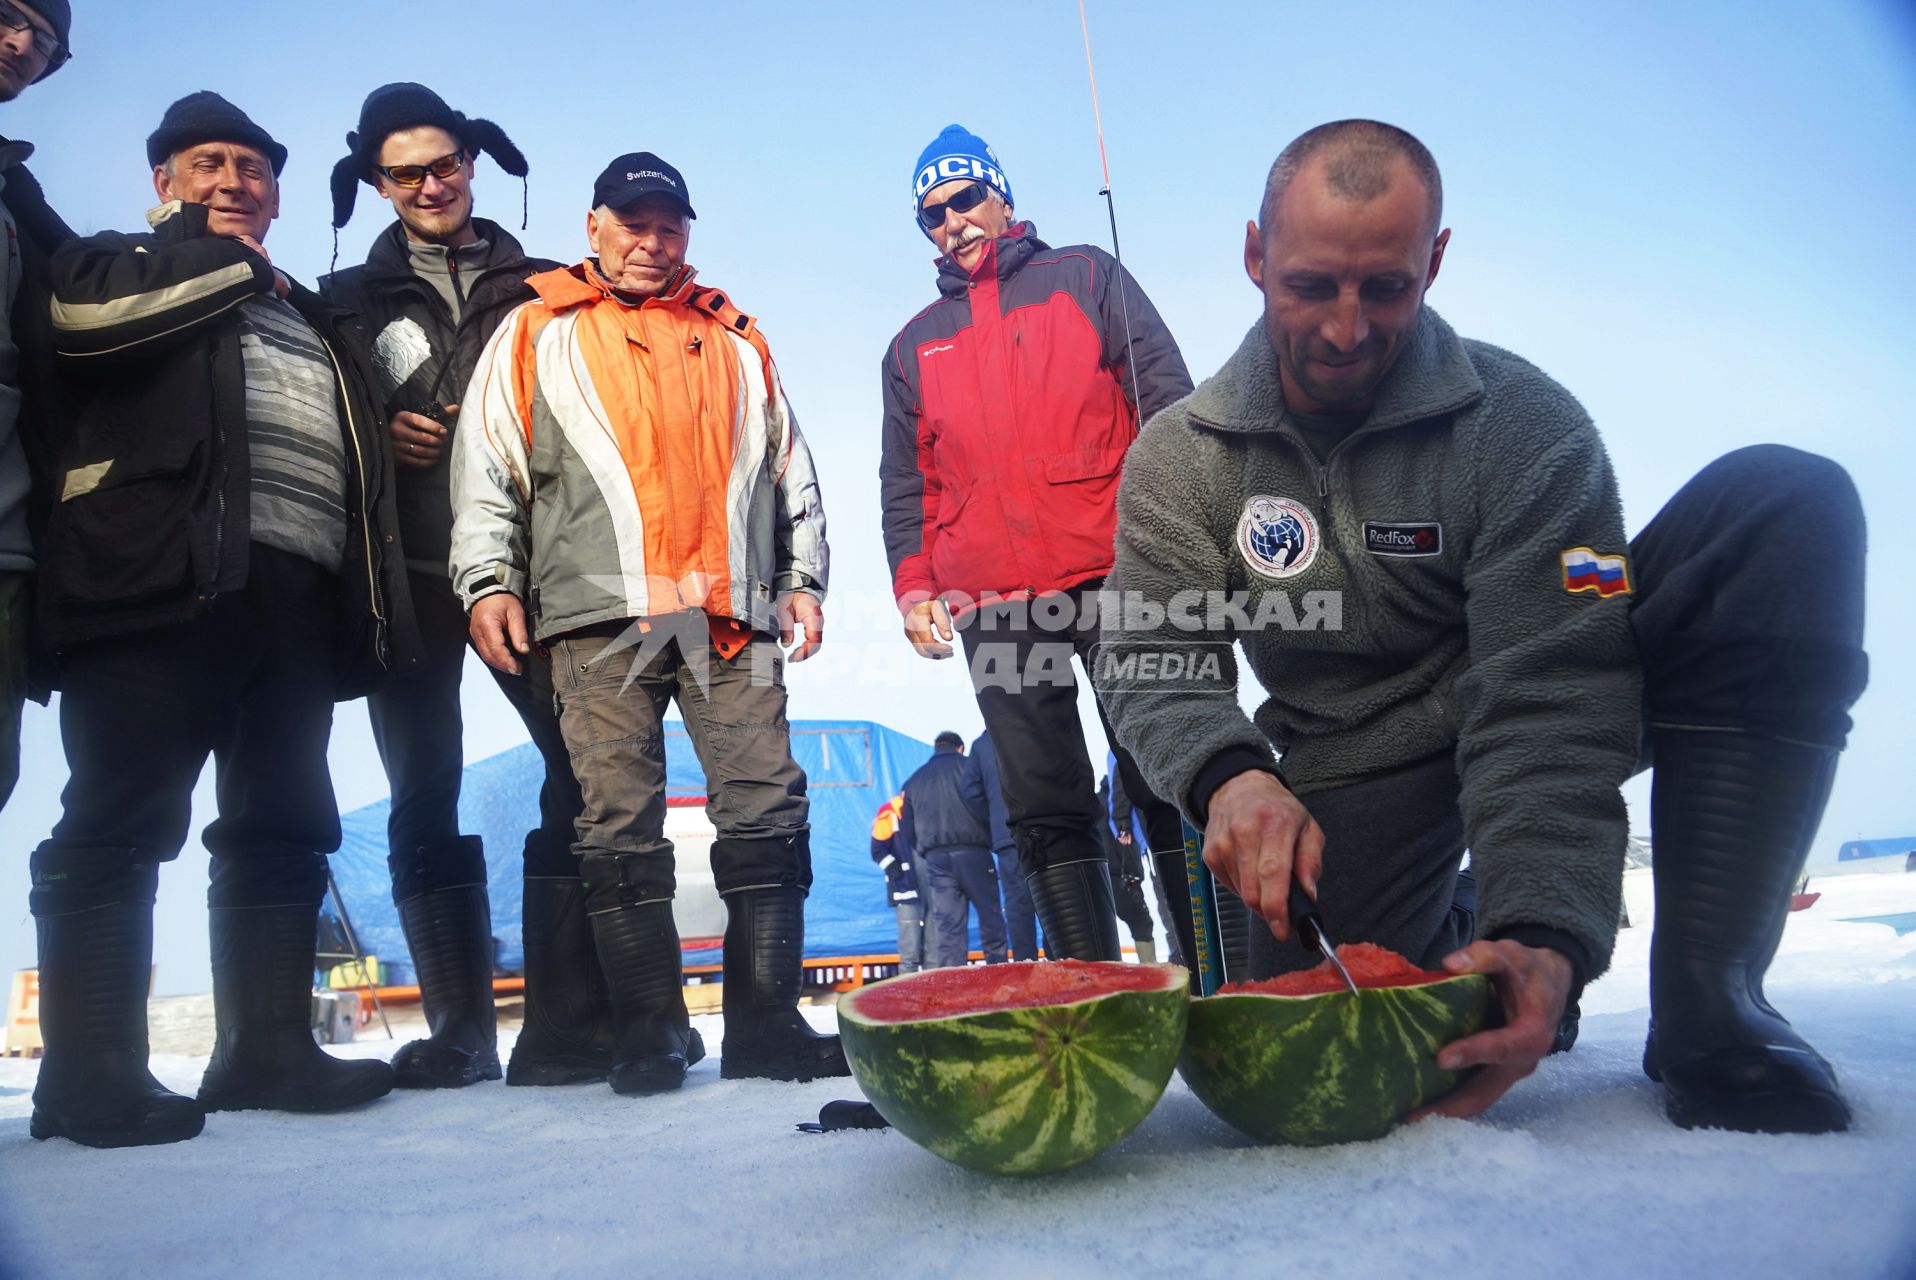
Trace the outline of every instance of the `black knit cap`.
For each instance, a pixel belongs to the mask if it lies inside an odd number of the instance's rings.
[[[470,118],[451,109],[435,92],[415,82],[395,82],[372,90],[363,103],[357,129],[345,137],[350,152],[335,165],[331,179],[335,231],[346,224],[353,211],[359,181],[376,187],[374,167],[386,139],[394,132],[416,127],[437,127],[456,137],[469,152],[489,154],[506,174],[524,179],[530,169],[524,156],[496,124],[482,118]]]
[[[46,20],[57,37],[66,56],[50,63],[36,79],[35,83],[48,77],[64,65],[71,55],[70,35],[71,21],[71,10],[67,0],[27,0],[33,10]]]
[[[149,163],[157,167],[185,148],[208,142],[238,143],[254,147],[269,159],[276,177],[281,173],[288,157],[287,150],[238,108],[213,91],[202,90],[177,100],[167,110],[159,127],[148,137],[146,146]]]

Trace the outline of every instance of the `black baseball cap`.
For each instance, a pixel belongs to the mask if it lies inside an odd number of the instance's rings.
[[[696,218],[683,178],[677,169],[650,151],[620,155],[611,162],[595,181],[592,207],[624,208],[650,193],[670,196],[683,206],[688,217]]]

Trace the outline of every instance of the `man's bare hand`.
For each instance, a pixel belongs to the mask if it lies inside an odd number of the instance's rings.
[[[1570,961],[1554,948],[1532,948],[1513,941],[1479,941],[1444,958],[1444,969],[1451,974],[1482,973],[1489,978],[1504,1015],[1504,1025],[1445,1045],[1437,1053],[1439,1066],[1452,1071],[1483,1067],[1451,1093],[1410,1115],[1411,1122],[1433,1115],[1460,1117],[1477,1115],[1488,1109],[1513,1085],[1530,1074],[1551,1049],[1569,996],[1573,973]]]
[[[943,601],[935,598],[915,605],[906,615],[904,626],[906,637],[920,656],[938,659],[952,657],[953,630],[949,610]]]
[[[277,267],[273,267],[271,259],[261,242],[253,236],[241,234],[231,237],[244,245],[263,259],[273,270],[275,296],[283,300],[290,296],[291,286],[290,281]]]
[[[780,627],[779,637],[781,645],[788,649],[788,660],[794,664],[804,661],[821,648],[824,636],[824,622],[822,606],[817,597],[808,592],[796,591],[781,594],[774,603]],[[792,647],[795,637],[803,636],[796,649]]]
[[[395,413],[389,425],[393,455],[399,464],[420,469],[431,468],[443,455],[449,433],[447,428],[426,415],[405,411]]]
[[[1203,852],[1205,864],[1255,913],[1266,920],[1276,938],[1289,939],[1288,896],[1293,877],[1314,898],[1322,868],[1323,832],[1302,804],[1272,773],[1249,769],[1225,781],[1210,797]]]
[[[473,605],[469,627],[471,637],[482,659],[495,669],[511,674],[519,674],[522,668],[518,656],[532,652],[524,606],[518,597],[508,592],[498,592],[481,598]]]

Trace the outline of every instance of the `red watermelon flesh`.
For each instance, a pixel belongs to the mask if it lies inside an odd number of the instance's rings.
[[[966,1014],[1058,1005],[1129,991],[1153,993],[1174,985],[1162,967],[1062,960],[928,970],[911,976],[910,982],[888,981],[862,990],[856,997],[859,1014],[876,1022],[903,1022],[949,1018]]]
[[[1367,943],[1341,945],[1335,950],[1359,989],[1417,986],[1449,979],[1454,975],[1442,972],[1423,970],[1391,950]],[[1320,995],[1348,990],[1329,959],[1312,969],[1299,971],[1260,981],[1231,983],[1220,988],[1220,994],[1254,994],[1292,996]]]

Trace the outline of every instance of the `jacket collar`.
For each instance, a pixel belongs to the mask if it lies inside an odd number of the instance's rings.
[[[410,254],[403,224],[397,218],[374,241],[368,253],[366,264],[369,277],[412,277]],[[490,245],[489,259],[494,264],[517,264],[523,262],[525,255],[520,243],[504,228],[489,220],[474,217],[472,225],[479,237]]]
[[[1484,388],[1458,336],[1436,312],[1425,307],[1406,347],[1380,386],[1377,402],[1359,431],[1381,430],[1459,411],[1481,398]],[[1285,410],[1276,359],[1261,317],[1225,365],[1194,392],[1187,409],[1193,418],[1212,428],[1239,432],[1276,431]]]
[[[635,301],[617,291],[599,269],[595,259],[589,258],[574,266],[546,272],[530,277],[527,281],[547,307],[555,311],[602,301],[611,301],[627,307],[643,305],[672,305],[684,302],[694,294],[695,269],[688,264],[683,265],[665,290],[658,296]]]
[[[963,297],[973,281],[981,277],[994,277],[1000,282],[1011,276],[1037,253],[1047,250],[1051,247],[1037,237],[1034,224],[1027,220],[1010,225],[1005,234],[990,242],[974,270],[968,273],[946,254],[936,259],[939,291],[946,297]]]

